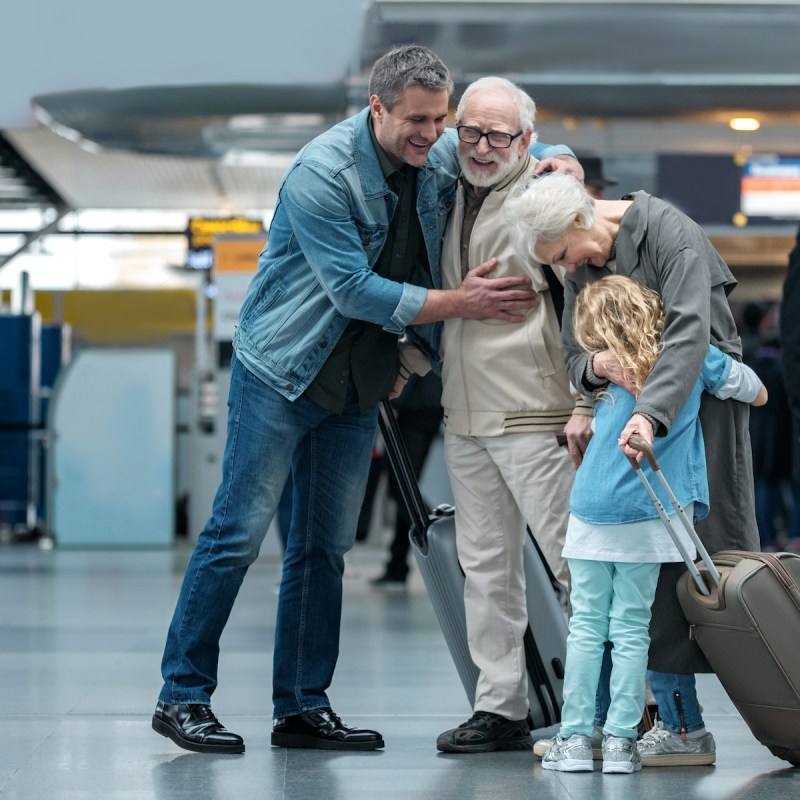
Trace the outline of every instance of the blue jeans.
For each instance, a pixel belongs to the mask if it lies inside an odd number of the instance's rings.
[[[705,727],[696,693],[696,683],[694,674],[665,673],[648,670],[647,677],[658,707],[658,714],[666,729],[674,733],[697,731]]]
[[[234,356],[228,405],[228,426],[221,483],[214,500],[211,517],[201,533],[188,566],[169,631],[162,663],[164,683],[159,699],[167,703],[208,703],[217,683],[219,640],[248,567],[254,562],[276,510],[290,469],[293,473],[294,507],[283,566],[276,626],[273,677],[274,715],[283,717],[330,705],[324,690],[330,685],[338,655],[344,554],[352,547],[377,427],[377,406],[362,416],[352,386],[342,415],[333,414],[302,396],[292,403],[254,376]]]
[[[595,700],[595,709],[594,726],[602,729],[606,720],[610,703],[610,681],[612,666],[612,659],[611,655],[612,643],[607,640],[604,644],[603,655],[599,680]]]
[[[646,675],[658,707],[658,714],[666,729],[674,733],[680,733],[683,727],[688,733],[705,727],[696,693],[696,683],[694,674],[665,673],[648,670]],[[606,641],[603,656],[603,660],[597,692],[594,724],[602,728],[605,723],[610,703],[611,653],[610,643]]]
[[[570,620],[563,694],[564,699],[560,733],[566,737],[573,734],[592,735],[597,691],[606,641],[614,641],[610,682],[610,701],[604,726],[604,733],[635,738],[645,701],[645,674],[649,641],[650,612],[660,569],[660,564],[595,561],[569,558],[572,616]]]

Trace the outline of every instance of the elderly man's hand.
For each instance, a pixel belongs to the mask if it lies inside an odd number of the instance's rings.
[[[565,427],[565,432],[567,436],[567,445],[570,456],[576,469],[581,465],[586,450],[593,433],[592,425],[593,417],[587,414],[580,414],[574,413]]]
[[[571,175],[583,183],[584,177],[584,172],[583,168],[578,160],[568,155],[561,155],[556,157],[546,158],[537,162],[534,168],[534,174],[541,174],[547,172],[560,172]]]

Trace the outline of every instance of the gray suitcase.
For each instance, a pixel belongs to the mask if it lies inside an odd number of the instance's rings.
[[[792,553],[774,554],[744,551],[721,551],[710,557],[663,476],[650,448],[641,440],[633,444],[644,451],[649,464],[666,490],[682,524],[694,541],[701,559],[698,566],[683,552],[689,571],[677,584],[678,598],[695,639],[713,668],[724,688],[755,737],[775,755],[796,765],[800,765],[800,556]],[[673,539],[678,543],[667,515],[638,464],[632,461]]]
[[[389,401],[384,401],[380,421],[387,454],[412,523],[410,533],[412,550],[448,647],[471,706],[473,706],[479,672],[472,660],[468,649],[464,604],[464,576],[458,561],[455,538],[454,509],[449,506],[440,506],[431,513],[427,508],[410,465]],[[529,722],[534,730],[551,726],[560,721],[567,631],[566,614],[559,602],[549,571],[530,534],[524,545],[524,563],[529,624],[524,639],[529,685]]]

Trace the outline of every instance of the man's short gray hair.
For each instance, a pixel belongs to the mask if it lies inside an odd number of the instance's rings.
[[[448,96],[452,94],[454,86],[448,69],[438,56],[429,49],[419,45],[409,45],[393,49],[376,61],[372,69],[368,90],[370,96],[376,95],[390,112],[408,86],[418,86],[431,91],[447,91]]]
[[[512,96],[519,111],[520,126],[523,132],[533,129],[536,112],[536,106],[534,100],[521,88],[506,78],[495,76],[487,76],[476,80],[466,88],[459,102],[456,113],[457,124],[461,122],[464,107],[471,95],[480,90],[495,89],[504,90]],[[535,134],[530,141],[535,142]]]
[[[539,244],[559,239],[572,227],[588,229],[595,223],[594,201],[575,177],[562,173],[547,173],[533,178],[513,192],[505,207],[507,218],[512,227],[511,235],[513,244],[520,254],[541,261],[535,252]]]

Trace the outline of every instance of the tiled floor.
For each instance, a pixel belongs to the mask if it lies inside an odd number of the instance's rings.
[[[220,683],[213,707],[226,725],[245,736],[248,750],[243,756],[214,756],[186,753],[150,729],[150,717],[160,685],[159,659],[187,555],[184,546],[172,551],[42,551],[33,544],[0,546],[0,799],[5,800],[179,800],[320,799],[536,800],[659,798],[710,800],[800,797],[800,769],[791,769],[754,740],[713,676],[701,678],[701,700],[719,748],[716,767],[647,769],[634,776],[545,773],[530,752],[461,756],[436,754],[435,735],[465,719],[470,713],[419,577],[415,573],[407,592],[385,593],[372,589],[367,581],[379,573],[383,547],[362,544],[349,556],[340,663],[330,695],[335,708],[348,722],[379,728],[387,741],[386,751],[346,755],[314,751],[273,749],[269,746],[271,649],[279,567],[274,558],[263,556],[249,572],[222,643]]]

